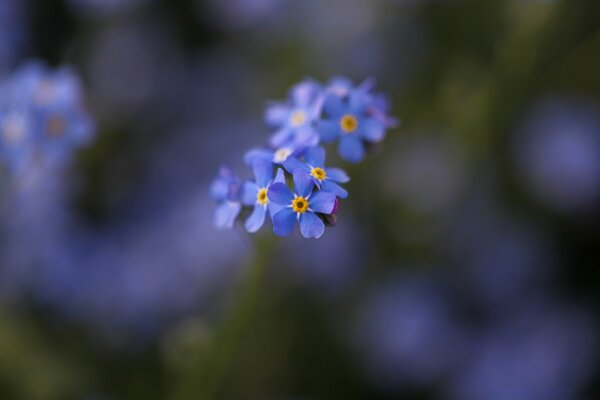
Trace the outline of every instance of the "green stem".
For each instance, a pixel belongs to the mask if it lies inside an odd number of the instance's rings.
[[[229,318],[220,329],[218,333],[210,344],[210,348],[206,349],[202,346],[196,350],[188,368],[184,371],[171,397],[172,400],[209,399],[215,398],[219,387],[235,354],[239,344],[255,312],[262,282],[268,262],[272,241],[268,238],[258,238],[254,254],[246,271],[247,275],[242,281],[239,291],[239,298]]]

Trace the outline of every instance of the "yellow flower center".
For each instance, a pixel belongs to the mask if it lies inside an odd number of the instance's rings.
[[[343,132],[346,133],[353,133],[358,127],[358,121],[356,117],[350,114],[345,114],[340,120],[340,126]]]
[[[288,148],[281,148],[276,151],[274,155],[274,161],[278,163],[281,163],[285,161],[289,156],[292,152],[292,150]]]
[[[268,190],[267,188],[263,188],[259,190],[257,196],[257,203],[264,206],[268,204],[269,203],[268,194],[267,196]]]
[[[306,114],[304,111],[298,110],[294,112],[293,112],[290,118],[290,120],[291,124],[295,127],[297,127],[303,124],[306,120]]]
[[[313,177],[320,181],[324,180],[326,178],[326,174],[324,170],[323,169],[319,167],[315,167],[314,169],[313,167],[310,173]]]
[[[66,129],[66,122],[64,118],[58,115],[54,115],[49,118],[47,122],[47,126],[48,134],[52,137],[59,137],[63,135]]]
[[[292,208],[294,212],[301,214],[305,213],[308,210],[309,204],[308,200],[306,198],[299,196],[301,197],[296,197],[292,202]]]

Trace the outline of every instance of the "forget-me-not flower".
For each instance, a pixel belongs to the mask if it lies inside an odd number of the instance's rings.
[[[274,179],[273,177],[273,164],[265,160],[259,160],[254,163],[253,167],[255,178],[255,182],[245,182],[242,189],[242,203],[246,206],[254,206],[253,211],[245,223],[245,227],[248,232],[253,233],[259,230],[263,226],[267,210],[272,219],[274,214],[281,210],[282,206],[270,202],[268,195],[269,187],[275,182],[285,183],[285,179],[284,172],[279,168]]]
[[[321,189],[332,193],[341,198],[347,198],[348,192],[337,183],[347,183],[350,179],[346,172],[338,168],[325,168],[325,150],[321,147],[315,146],[307,149],[304,154],[304,162],[293,156],[288,157],[283,164],[287,171],[292,173],[297,169],[305,170],[313,179],[316,185]]]
[[[214,224],[218,229],[232,228],[241,209],[240,195],[241,185],[239,180],[235,175],[232,170],[226,167],[221,167],[217,176],[213,181],[210,187],[210,196],[219,203],[214,214]]]
[[[271,201],[284,207],[277,213],[273,217],[273,230],[276,235],[281,236],[287,236],[292,232],[297,221],[300,227],[301,233],[305,238],[320,238],[324,232],[325,226],[322,220],[316,213],[330,214],[334,209],[336,201],[335,194],[321,190],[313,191],[315,184],[313,179],[304,170],[298,169],[293,172],[294,188],[294,193],[284,183],[275,183],[269,188],[268,196]]]
[[[303,154],[305,147],[289,147],[285,146],[273,150],[262,148],[254,148],[248,151],[244,156],[244,161],[248,166],[252,167],[255,162],[262,160],[271,162],[277,165],[282,165],[290,156],[299,157]]]

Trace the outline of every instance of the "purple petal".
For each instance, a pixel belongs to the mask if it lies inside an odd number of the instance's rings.
[[[320,167],[322,168],[325,164],[325,151],[323,147],[318,146],[308,147],[305,153],[305,162],[313,167]]]
[[[320,218],[314,213],[310,212],[306,212],[300,216],[299,223],[302,236],[306,238],[314,238],[318,239],[323,235],[325,228],[324,224]]]
[[[261,188],[267,187],[272,180],[273,176],[273,166],[272,162],[264,160],[257,160],[253,165],[253,169],[256,180],[257,185]]]
[[[348,194],[348,192],[338,184],[331,180],[325,180],[322,184],[322,189],[325,191],[330,192],[343,199],[347,198]]]
[[[214,216],[214,225],[219,229],[228,229],[233,227],[236,219],[241,209],[241,204],[237,202],[224,202],[219,205],[215,211]]]
[[[282,103],[274,103],[269,105],[265,112],[264,117],[265,122],[268,126],[273,127],[279,127],[285,124],[289,119],[291,111],[290,107]]]
[[[326,174],[329,179],[336,182],[343,183],[350,181],[350,178],[345,171],[339,168],[327,168],[326,170]]]
[[[296,169],[293,173],[293,177],[295,188],[295,192],[298,196],[307,197],[311,194],[314,186],[314,182],[310,175],[305,171],[300,169]]]
[[[244,205],[249,206],[256,204],[259,187],[253,182],[245,182],[242,189],[242,202]]]
[[[290,234],[293,230],[296,222],[296,215],[291,208],[286,207],[274,215],[272,219],[273,221],[273,232],[278,236],[286,236]]]
[[[342,99],[342,98],[335,94],[331,93],[326,95],[324,102],[323,109],[326,114],[334,119],[337,117],[341,117],[345,112],[346,108]]]
[[[341,157],[345,160],[354,163],[361,161],[364,157],[365,150],[362,142],[359,137],[355,134],[347,134],[341,136],[339,143],[338,150]]]
[[[317,127],[318,132],[322,142],[327,143],[333,141],[339,137],[341,130],[338,119],[334,120],[323,120],[318,122]]]
[[[293,174],[296,169],[305,170],[303,171],[309,172],[310,168],[303,162],[292,156],[290,156],[284,161],[283,165],[288,172],[292,174]]]
[[[245,223],[245,227],[248,232],[253,233],[259,230],[263,226],[265,218],[266,211],[266,207],[262,205],[258,204],[254,208],[253,212],[247,219]]]
[[[285,205],[290,205],[294,197],[292,193],[288,187],[283,183],[273,183],[269,188],[268,193],[268,197],[270,201],[276,204]]]
[[[332,193],[322,190],[317,192],[311,197],[309,202],[309,206],[312,211],[326,214],[330,214],[333,210],[335,203],[336,199],[336,195]]]
[[[361,121],[359,131],[360,129],[360,134],[366,141],[373,142],[379,142],[384,139],[385,133],[385,128],[384,124],[380,121],[374,118],[366,118]]]

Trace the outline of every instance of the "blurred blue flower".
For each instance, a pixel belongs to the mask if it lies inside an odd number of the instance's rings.
[[[248,166],[252,166],[256,162],[260,160],[265,160],[281,166],[290,156],[299,157],[304,153],[305,149],[303,146],[297,147],[291,147],[285,146],[273,150],[262,148],[255,148],[248,150],[244,156],[244,161]]]
[[[240,194],[241,196],[241,183],[232,170],[226,167],[221,167],[216,178],[212,182],[209,190],[212,198],[219,203],[214,213],[214,224],[218,229],[232,228],[241,209]]]
[[[332,193],[341,198],[346,198],[349,193],[336,182],[345,183],[350,180],[346,172],[338,168],[325,168],[325,150],[321,147],[316,146],[307,148],[304,154],[304,162],[295,157],[291,156],[286,159],[283,164],[286,169],[289,173],[293,173],[297,169],[303,170],[309,174],[313,179],[318,188]]]
[[[297,220],[302,234],[306,238],[320,238],[324,232],[325,226],[322,220],[316,213],[329,214],[333,212],[336,202],[336,196],[332,193],[320,190],[313,193],[314,183],[313,179],[304,170],[296,170],[293,174],[294,184],[295,188],[293,193],[284,183],[274,183],[270,188],[268,196],[271,201],[285,207],[273,216],[273,230],[276,235],[281,236],[288,236],[293,230]]]
[[[327,143],[339,139],[338,151],[342,158],[350,162],[356,163],[362,160],[365,154],[365,143],[378,143],[384,139],[387,128],[394,125],[395,121],[386,115],[390,104],[382,97],[372,92],[373,84],[372,80],[367,80],[355,88],[349,88],[349,83],[341,78],[335,78],[332,86],[327,90],[322,111],[327,115],[327,119],[319,121],[317,126],[321,141]]]
[[[282,209],[282,206],[273,203],[269,201],[268,194],[269,189],[272,184],[277,182],[285,184],[285,177],[282,169],[277,169],[275,178],[273,178],[273,165],[270,161],[260,160],[254,163],[253,167],[255,178],[255,182],[245,182],[242,189],[242,203],[247,206],[254,206],[253,211],[246,221],[245,226],[246,230],[252,233],[257,231],[263,226],[267,209],[271,218]]]
[[[269,143],[272,147],[277,148],[285,146],[291,146],[295,147],[302,146],[314,145],[318,143],[319,137],[315,129],[315,123],[321,113],[322,103],[323,99],[322,94],[322,89],[319,83],[311,79],[306,79],[293,87],[290,92],[288,100],[271,104],[266,110],[264,118],[269,127],[276,129],[276,131],[270,139]]]

